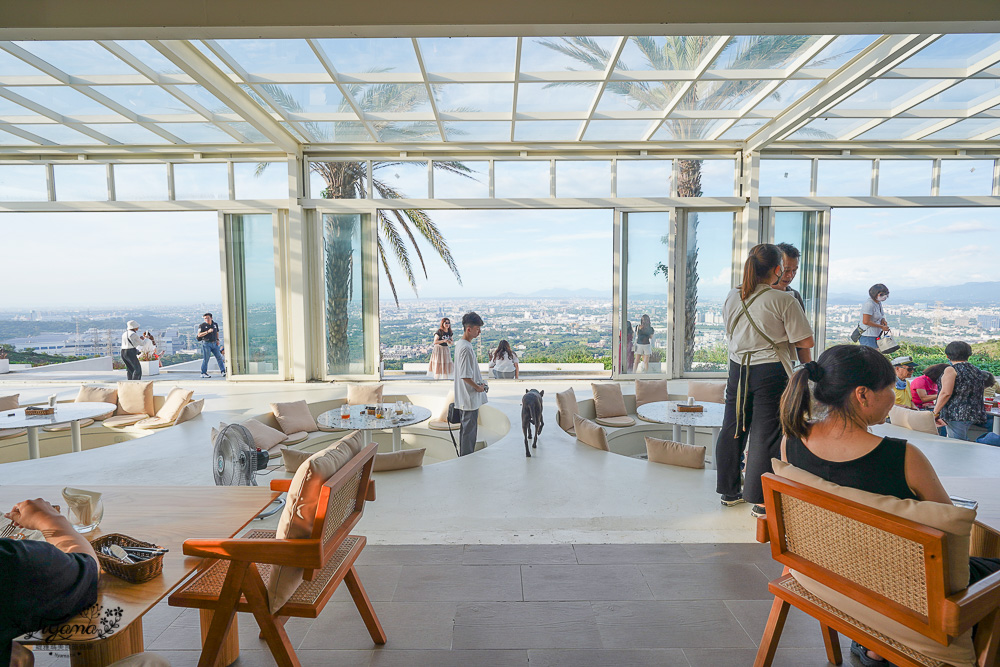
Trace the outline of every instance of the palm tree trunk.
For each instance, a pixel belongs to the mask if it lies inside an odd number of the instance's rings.
[[[697,239],[698,217],[697,213],[688,213],[687,240],[686,282],[684,308],[684,370],[690,370],[693,364],[695,344],[695,332],[697,316],[698,290],[698,248]],[[678,161],[678,197],[697,197],[702,195],[701,178],[701,160],[682,159]]]
[[[348,307],[353,295],[353,240],[357,215],[344,215],[324,214],[325,271],[327,304],[326,313],[327,345],[327,361],[329,374],[341,374],[349,372],[350,344],[348,333],[349,316]]]

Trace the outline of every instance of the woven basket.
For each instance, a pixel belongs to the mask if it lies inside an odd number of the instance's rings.
[[[151,548],[156,548],[155,544],[138,540],[122,534],[113,533],[101,536],[91,541],[91,544],[95,550],[99,561],[104,571],[131,583],[143,583],[161,575],[163,554],[156,555],[152,558],[132,564],[128,564],[106,555],[101,552],[102,547],[115,544],[122,547]]]

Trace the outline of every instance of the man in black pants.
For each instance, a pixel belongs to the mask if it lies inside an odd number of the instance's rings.
[[[146,338],[145,334],[141,335],[138,333],[139,325],[136,321],[130,320],[127,324],[127,330],[122,334],[122,339],[120,356],[127,369],[127,380],[140,380],[142,375],[141,368],[138,357],[138,350],[142,340]]]

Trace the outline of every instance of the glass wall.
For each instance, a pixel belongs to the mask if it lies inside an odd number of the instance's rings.
[[[686,216],[684,247],[685,251],[685,269],[680,284],[674,287],[679,299],[683,293],[683,334],[680,353],[684,371],[724,371],[728,368],[727,353],[722,316],[722,305],[732,285],[732,261],[735,225],[735,213],[728,212],[689,211]]]
[[[805,311],[814,332],[817,326],[817,311],[820,252],[819,242],[820,234],[818,211],[776,211],[774,215],[773,244],[788,243],[800,251],[800,257],[793,266],[785,265],[786,273],[794,267],[795,273],[789,287],[801,294]]]
[[[367,350],[365,327],[366,298],[363,279],[362,240],[365,234],[363,222],[366,217],[361,214],[335,214],[323,213],[321,217],[323,241],[323,266],[325,305],[324,335],[327,373],[331,375],[351,375],[370,374],[374,372],[373,364]]]
[[[229,307],[231,330],[229,339],[233,349],[227,350],[229,366],[233,375],[279,375],[276,295],[276,284],[273,218],[271,214],[227,215],[226,235],[229,281]]]
[[[669,279],[671,223],[671,211],[653,212],[622,212],[622,230],[624,245],[621,307],[622,311],[619,347],[619,373],[666,373],[671,341],[669,325],[670,302],[669,297]]]

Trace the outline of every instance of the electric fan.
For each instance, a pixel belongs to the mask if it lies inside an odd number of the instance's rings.
[[[213,473],[216,486],[257,486],[256,474],[268,466],[269,454],[255,447],[253,437],[249,430],[239,424],[231,424],[224,427],[217,435],[214,443],[213,462]],[[280,510],[284,504],[284,500],[279,498],[276,506],[261,513],[256,518],[261,519],[271,516]]]

